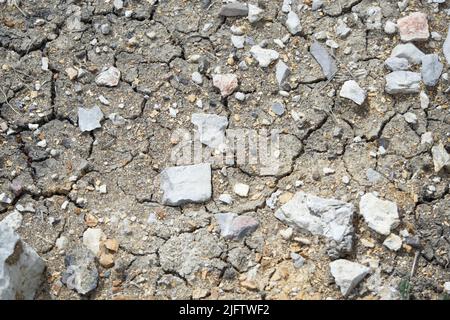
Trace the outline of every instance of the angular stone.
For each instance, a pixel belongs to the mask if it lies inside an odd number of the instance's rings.
[[[342,39],[344,39],[351,33],[352,29],[347,26],[343,21],[339,19],[337,24],[336,31],[336,35]]]
[[[264,12],[264,10],[257,6],[252,4],[248,4],[248,19],[250,23],[255,23],[261,20]]]
[[[384,246],[393,251],[399,251],[402,246],[402,240],[399,236],[394,234],[390,234],[385,240],[383,243]]]
[[[100,250],[101,243],[106,237],[102,230],[98,228],[88,228],[83,234],[83,244],[96,256],[99,254]]]
[[[177,206],[188,203],[202,203],[208,201],[211,197],[212,190],[211,181],[211,168],[210,164],[203,163],[199,164],[186,166],[170,167],[163,170],[161,174],[161,182],[160,186],[163,193],[162,203],[173,206]]]
[[[406,58],[410,63],[415,64],[420,64],[422,60],[422,58],[425,54],[413,44],[411,43],[407,43],[405,44],[400,44],[398,45],[392,50],[391,57]]]
[[[259,46],[260,45],[256,45],[251,48],[250,52],[252,55],[258,62],[261,67],[267,67],[274,61],[278,59],[279,59],[279,55],[277,51],[270,49],[264,49]]]
[[[446,59],[448,65],[450,65],[450,26],[449,26],[447,35],[446,39],[443,44],[443,53]]]
[[[214,149],[219,148],[224,146],[225,142],[225,131],[228,125],[228,120],[226,116],[221,116],[213,114],[194,113],[191,117],[191,121],[197,128],[200,138],[200,142]]]
[[[363,104],[365,100],[367,95],[366,91],[361,88],[356,81],[352,80],[347,80],[343,85],[340,91],[340,96],[349,99],[353,101],[359,105]]]
[[[360,213],[369,227],[376,232],[386,236],[390,234],[393,228],[397,227],[400,222],[398,212],[397,206],[394,202],[380,199],[371,193],[368,193],[361,197],[359,205]]]
[[[0,225],[0,300],[29,300],[33,299],[43,280],[43,273],[45,269],[45,263],[33,249],[29,245],[22,241],[19,236],[10,225],[1,220]]]
[[[283,115],[285,111],[285,105],[279,102],[275,102],[272,106],[271,108],[272,112],[279,116],[281,116]]]
[[[302,29],[300,22],[300,20],[298,16],[294,11],[290,11],[287,16],[286,25],[286,26],[288,30],[292,35],[296,35],[300,33]]]
[[[330,269],[331,273],[334,278],[337,285],[338,285],[343,296],[348,296],[352,291],[369,273],[370,269],[363,265],[343,259],[339,259],[334,261],[330,263]]]
[[[428,54],[422,57],[422,67],[421,69],[422,79],[425,85],[430,86],[435,86],[438,82],[444,67],[442,63],[439,60],[439,56],[436,54]]]
[[[386,76],[386,82],[385,91],[390,94],[405,94],[418,93],[420,90],[421,75],[418,73],[407,71],[394,71]]]
[[[287,80],[291,73],[291,72],[288,66],[281,60],[279,60],[276,65],[276,79],[278,84],[280,88],[284,89],[286,80]]]
[[[391,21],[387,21],[384,28],[384,32],[388,34],[395,34],[397,31],[397,24]]]
[[[229,3],[222,6],[219,12],[219,15],[227,17],[247,16],[248,14],[248,8],[247,4],[239,2],[231,2],[233,3]]]
[[[386,58],[385,65],[389,70],[394,71],[408,70],[410,67],[409,61],[405,58],[393,57],[391,57],[387,59]]]
[[[239,215],[239,216],[234,213],[220,213],[215,215],[216,220],[219,225],[222,237],[226,239],[230,239],[239,240],[250,234],[256,230],[259,226],[259,222],[254,218],[250,216],[246,215]]]
[[[98,106],[94,106],[93,108],[88,109],[79,107],[78,110],[78,123],[79,127],[82,132],[87,131],[91,131],[101,127],[100,121],[103,119],[103,113],[99,107]]]
[[[448,171],[450,168],[450,156],[449,154],[442,143],[441,143],[436,146],[433,146],[431,150],[433,159],[434,167],[436,173],[440,172],[443,168],[447,168]]]
[[[334,60],[325,48],[317,42],[315,42],[311,45],[310,49],[310,53],[321,67],[323,73],[328,80],[332,79],[337,71],[337,68]]]
[[[245,36],[240,36],[232,35],[231,37],[231,41],[233,45],[235,48],[240,49],[244,48],[245,40]]]
[[[402,41],[406,42],[413,41],[420,41],[427,40],[430,35],[428,27],[427,15],[423,13],[419,12],[415,12],[405,17],[398,19],[397,24],[399,30],[400,36]]]
[[[79,246],[70,250],[65,257],[65,263],[66,269],[63,274],[61,280],[70,290],[75,290],[80,294],[84,295],[89,293],[96,289],[98,282],[98,271],[95,264],[95,256],[90,250],[83,246]]]
[[[236,75],[234,74],[214,74],[213,77],[213,85],[220,90],[222,97],[226,97],[232,94],[238,86],[238,80]]]
[[[95,80],[96,84],[100,86],[102,86],[113,87],[118,85],[120,79],[121,73],[116,67],[111,66],[99,74],[98,74]]]
[[[351,246],[353,231],[352,220],[354,212],[354,205],[334,199],[328,199],[322,198],[302,192],[297,192],[291,199],[275,212],[275,217],[282,221],[291,227],[308,231],[313,234],[322,236],[334,240],[337,244],[347,243]]]
[[[245,184],[241,183],[236,183],[233,189],[236,194],[242,197],[247,197],[249,192],[249,186]]]

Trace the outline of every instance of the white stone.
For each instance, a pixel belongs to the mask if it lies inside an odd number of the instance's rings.
[[[450,27],[449,25],[447,36],[445,42],[444,40],[443,49],[443,53],[447,61],[447,64],[450,65]]]
[[[285,83],[289,76],[290,76],[291,72],[288,66],[281,60],[279,60],[276,65],[276,71],[275,69],[276,75],[276,79],[278,83],[279,87],[283,87]]]
[[[411,43],[407,43],[405,44],[400,44],[398,45],[392,50],[391,57],[406,58],[410,63],[415,64],[420,64],[422,61],[422,59],[425,54],[413,44]]]
[[[222,202],[226,204],[231,204],[233,201],[233,199],[231,195],[229,194],[221,194],[218,199]]]
[[[252,4],[248,4],[248,15],[247,17],[250,23],[255,23],[261,20],[263,16],[264,10],[255,5]]]
[[[391,21],[387,21],[384,27],[384,32],[387,34],[395,34],[397,31],[397,27],[396,23],[395,23]]]
[[[419,96],[420,98],[420,104],[422,109],[427,109],[429,105],[430,100],[427,94],[423,91],[421,91]]]
[[[405,58],[393,57],[389,57],[385,62],[385,66],[392,71],[408,70],[410,67],[409,61]]]
[[[236,183],[233,189],[236,194],[242,197],[247,197],[249,192],[249,186],[245,184],[241,183]]]
[[[240,49],[244,48],[245,40],[245,36],[240,36],[232,35],[231,37],[231,41],[233,45],[235,48]]]
[[[400,222],[398,212],[397,206],[394,202],[377,198],[374,194],[368,193],[361,197],[359,205],[360,210],[360,214],[363,216],[365,221],[371,229],[383,235],[389,235],[392,229],[398,226]]]
[[[97,76],[95,80],[96,84],[100,86],[114,87],[118,85],[120,78],[121,75],[120,70],[113,66],[110,66],[110,67],[104,70],[100,73]]]
[[[197,128],[200,138],[200,142],[210,147],[216,149],[225,147],[225,131],[228,125],[228,120],[226,116],[222,116],[211,114],[193,113],[191,117],[191,121]]]
[[[301,32],[302,28],[300,22],[300,20],[298,16],[294,11],[290,11],[287,16],[286,25],[286,26],[288,30],[292,35],[296,35]]]
[[[432,145],[434,141],[432,132],[426,132],[421,135],[421,144],[427,144]]]
[[[94,106],[93,108],[87,109],[79,107],[78,110],[78,125],[80,129],[82,132],[87,131],[91,131],[101,127],[100,121],[103,119],[103,114],[101,110],[98,106]]]
[[[348,296],[352,291],[369,273],[370,269],[363,265],[343,259],[339,259],[334,261],[330,263],[330,269],[331,273],[343,296]]]
[[[445,282],[444,285],[444,292],[448,294],[450,294],[450,282]]]
[[[199,72],[195,71],[197,72],[192,73],[191,78],[193,82],[199,85],[200,85],[203,83],[203,79],[202,75]]]
[[[402,238],[397,235],[391,233],[385,240],[383,243],[384,247],[385,246],[392,251],[399,251],[402,246]]]
[[[403,115],[403,116],[406,122],[410,124],[417,124],[417,118],[416,114],[415,114],[411,112],[408,112]]]
[[[343,85],[340,91],[340,96],[349,99],[353,101],[359,105],[363,104],[365,100],[367,95],[366,91],[361,88],[356,81],[352,80],[347,80]]]
[[[105,235],[101,229],[97,228],[88,228],[83,234],[83,243],[93,254],[97,256],[100,251],[101,241],[105,239]]]
[[[450,168],[450,156],[441,142],[437,146],[433,146],[431,150],[433,158],[434,168],[436,173],[440,172],[443,168]]]
[[[347,26],[341,19],[339,19],[337,24],[336,31],[336,35],[342,39],[344,39],[351,33],[352,29]]]
[[[279,59],[279,54],[275,50],[269,49],[264,49],[259,46],[260,45],[256,45],[251,48],[250,52],[252,55],[258,62],[261,67],[267,67],[274,61]]]

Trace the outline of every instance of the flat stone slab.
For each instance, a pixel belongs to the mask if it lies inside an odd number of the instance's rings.
[[[419,12],[415,12],[405,17],[398,19],[397,24],[399,30],[400,36],[402,41],[406,42],[413,41],[424,41],[428,39],[430,35],[428,25],[427,15],[423,13]]]
[[[406,94],[419,93],[420,91],[421,74],[413,72],[407,71],[394,71],[386,76],[386,82],[385,91],[390,94]]]
[[[336,64],[334,60],[328,52],[326,48],[321,45],[317,42],[315,42],[311,45],[310,50],[311,54],[320,66],[326,78],[329,80],[334,76],[337,71],[337,69]]]
[[[330,269],[331,273],[334,278],[337,285],[338,285],[343,296],[348,296],[353,290],[369,273],[370,269],[363,265],[343,259],[339,259],[334,261],[330,263]]]

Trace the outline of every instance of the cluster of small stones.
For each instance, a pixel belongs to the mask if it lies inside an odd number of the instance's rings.
[[[12,2],[0,0],[0,273],[0,299],[408,299],[439,299],[450,296],[450,239],[450,116],[449,112],[450,6],[445,1],[327,0],[195,1],[137,1],[117,0]],[[263,175],[255,165],[238,163],[224,164],[205,161],[185,163],[171,153],[185,141],[174,134],[179,128],[198,132],[200,146],[213,157],[228,151],[227,129],[280,130],[279,171]]]

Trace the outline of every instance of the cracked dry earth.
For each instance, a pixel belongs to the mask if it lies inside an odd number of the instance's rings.
[[[450,5],[440,0],[322,0],[257,0],[239,2],[212,0],[0,0],[0,250],[0,298],[84,299],[443,299],[450,293],[450,200],[449,187],[450,115],[448,110],[450,39],[446,41],[450,18]],[[262,175],[254,166],[242,163],[182,166],[170,153],[180,142],[172,133],[178,129],[197,130],[196,123],[206,122],[201,140],[206,149],[227,129],[280,130],[279,170],[273,175]],[[202,113],[222,116],[202,119]]]

